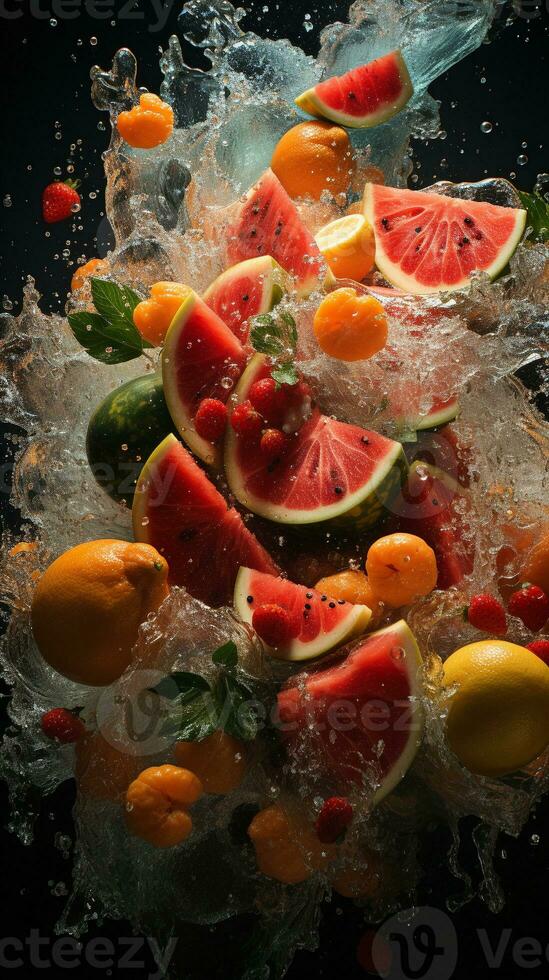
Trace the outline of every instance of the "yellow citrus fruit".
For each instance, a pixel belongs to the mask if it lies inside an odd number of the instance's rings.
[[[73,292],[82,288],[89,277],[105,275],[109,270],[109,263],[105,260],[97,258],[93,258],[78,268],[77,268],[72,277],[71,284],[71,289]]]
[[[146,758],[126,753],[116,748],[97,731],[79,740],[75,746],[75,777],[79,791],[82,795],[96,799],[117,801],[123,797],[130,783],[139,773]]]
[[[130,662],[139,627],[150,612],[155,611],[168,594],[168,565],[164,558],[150,545],[110,539],[82,543],[64,553],[48,567],[38,582],[33,598],[31,615],[34,638],[43,657],[58,672],[78,683],[94,686],[110,685],[122,674]]]
[[[351,287],[341,287],[328,294],[321,302],[315,314],[313,325],[315,335],[321,349],[329,356],[345,361],[356,361],[370,358],[386,345],[388,329],[387,319],[382,304],[371,295],[360,295]]]
[[[176,313],[189,293],[189,287],[180,283],[165,281],[161,281],[152,285],[150,289],[150,298],[139,303],[134,310],[133,315],[134,323],[141,335],[154,346],[159,346],[163,343],[166,334]]]
[[[415,535],[398,532],[383,537],[374,542],[369,549],[366,560],[366,571],[370,585],[375,595],[390,607],[397,608],[412,603],[415,599],[429,594],[436,586],[438,574],[435,554],[432,548],[421,538]]]
[[[313,827],[304,819],[289,816],[279,805],[273,805],[257,813],[248,828],[248,834],[254,846],[258,866],[260,871],[267,876],[286,884],[296,884],[305,880],[311,876],[312,871],[325,866],[335,851],[334,845],[321,844]]]
[[[326,225],[317,232],[316,241],[326,261],[336,278],[348,278],[360,281],[370,272],[374,265],[375,253],[375,238],[372,226],[362,214],[351,214],[335,220]]]
[[[500,776],[521,769],[538,756],[549,743],[549,667],[533,653],[525,648],[503,640],[491,639],[473,643],[457,650],[444,662],[444,681],[446,688],[457,688],[449,703],[447,734],[451,749],[465,767],[473,772],[487,776]]]
[[[353,151],[348,135],[344,129],[331,123],[318,121],[302,122],[289,130],[282,136],[275,148],[271,163],[271,167],[290,197],[309,197],[318,200],[324,191],[328,190],[334,195],[346,192],[353,178],[355,167]]]
[[[239,786],[244,776],[246,767],[245,748],[244,744],[224,731],[217,731],[201,741],[180,741],[176,743],[174,751],[177,764],[189,769],[199,777],[206,793],[219,794],[228,794]]]
[[[130,833],[159,848],[173,847],[187,839],[192,831],[192,820],[187,810],[202,796],[202,786],[197,776],[185,769],[169,765],[145,769],[129,786],[126,793],[126,809],[125,814],[126,824]]]
[[[320,579],[315,586],[316,590],[337,600],[342,600],[355,604],[363,604],[370,608],[372,615],[369,625],[371,628],[383,611],[382,604],[375,596],[368,579],[365,573],[360,571],[346,570]]]

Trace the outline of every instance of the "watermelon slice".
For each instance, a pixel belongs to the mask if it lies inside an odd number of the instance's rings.
[[[242,343],[246,342],[248,335],[248,325],[250,317],[269,312],[280,300],[285,290],[286,278],[284,271],[269,254],[238,263],[225,271],[209,286],[203,297],[204,301],[225,323]]]
[[[320,287],[322,283],[330,277],[325,263],[314,238],[302,222],[294,204],[273,172],[269,168],[246,195],[238,208],[238,215],[227,229],[227,254],[230,262],[235,263],[259,256],[272,256],[295,280],[298,293],[305,295]]]
[[[364,213],[373,226],[376,240],[376,265],[388,281],[409,292],[418,294],[460,289],[469,285],[474,270],[483,271],[493,278],[503,271],[524,233],[527,212],[523,210],[417,191],[367,184],[364,195]]]
[[[410,467],[407,484],[394,503],[394,512],[399,515],[398,525],[400,530],[420,536],[433,548],[436,556],[438,572],[437,589],[446,589],[458,584],[473,571],[475,555],[474,543],[466,515],[470,500],[465,489],[447,473],[436,467],[417,460]]]
[[[331,120],[344,126],[354,128],[372,127],[384,122],[396,114],[406,105],[413,93],[413,85],[401,51],[397,49],[369,63],[355,68],[340,76],[334,76],[306,91],[295,100],[298,106],[311,115]]]
[[[303,661],[319,656],[364,632],[371,617],[371,610],[366,606],[335,600],[312,589],[247,568],[241,568],[237,577],[234,595],[234,606],[237,613],[244,622],[251,624],[254,611],[262,605],[274,603],[285,609],[291,616],[295,637],[286,647],[266,648],[275,658],[290,661]]]
[[[215,398],[226,402],[245,365],[246,355],[239,341],[228,327],[192,289],[182,304],[173,320],[167,333],[162,355],[162,370],[164,393],[168,408],[179,433],[195,454],[207,464],[219,467],[221,460],[221,449],[199,436],[194,427],[194,416],[203,398]]]
[[[401,445],[376,433],[324,416],[316,410],[293,438],[289,450],[279,461],[267,462],[259,447],[240,440],[229,426],[225,444],[225,470],[230,489],[247,509],[272,521],[289,525],[311,525],[327,521],[337,524],[351,523],[358,528],[371,526],[379,520],[388,501],[398,490],[406,464]],[[246,400],[252,384],[270,375],[270,364],[264,356],[258,354],[249,364],[237,387],[236,396],[238,402]]]
[[[423,710],[418,696],[420,692],[419,671],[422,661],[415,638],[403,619],[360,640],[346,657],[332,666],[294,678],[278,696],[278,711],[289,754],[298,766],[318,766],[326,791],[348,792],[349,784],[376,785],[375,802],[379,801],[396,786],[411,765],[421,739],[423,727]]]
[[[170,434],[150,456],[141,473],[134,498],[132,514],[135,539],[152,544],[168,560],[170,585],[184,586],[192,596],[213,607],[232,603],[235,583],[239,567],[245,565],[270,574],[278,574],[278,568],[234,509],[229,509],[227,503],[176,437]]]

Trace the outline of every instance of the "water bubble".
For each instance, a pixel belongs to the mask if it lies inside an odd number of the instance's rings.
[[[106,129],[105,123],[103,121],[99,121],[97,125],[97,129],[101,131],[105,131]]]
[[[14,305],[7,295],[4,295],[3,298],[2,303],[2,307],[6,312],[10,312],[13,308]]]
[[[519,166],[523,166],[527,164],[528,162],[528,156],[524,154],[520,154],[517,158],[517,162]]]
[[[49,22],[50,26],[52,27],[56,27],[58,23],[58,22],[55,18],[51,18]]]
[[[222,387],[226,390],[230,390],[233,388],[234,384],[234,380],[230,377],[226,376],[228,377],[223,377],[220,382]]]
[[[10,194],[6,194],[3,199],[3,203],[4,207],[8,208],[12,206],[13,202]]]
[[[486,134],[491,133],[493,128],[493,124],[489,121],[486,120],[481,123],[480,128],[482,132]]]
[[[482,76],[480,79],[480,82],[481,84],[485,84],[486,82],[486,77]]]
[[[62,174],[62,168],[58,166],[56,166],[53,171],[54,175],[59,176]]]
[[[97,197],[97,193],[93,191],[91,191],[88,196],[89,196],[90,199],[95,200]]]
[[[62,138],[62,133],[59,131],[55,133],[55,137],[57,140],[61,140]]]
[[[78,213],[81,209],[81,205],[77,202],[75,202],[71,207],[71,212],[74,213]]]
[[[533,846],[538,846],[540,842],[540,836],[537,834],[532,834],[530,838],[530,844]]]
[[[521,144],[521,145],[523,149],[527,148],[528,144],[527,141],[523,141]]]
[[[91,37],[90,38],[90,45],[95,46],[97,45],[98,41],[97,37],[93,36]]]

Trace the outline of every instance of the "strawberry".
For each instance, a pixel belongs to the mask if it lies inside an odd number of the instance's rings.
[[[287,643],[294,637],[294,631],[290,615],[285,609],[276,604],[263,604],[254,611],[252,619],[252,625],[257,634],[268,646],[277,647]]]
[[[41,726],[44,733],[48,738],[54,739],[64,744],[68,744],[76,742],[84,735],[86,730],[84,725],[80,718],[72,712],[64,708],[55,708],[43,714],[41,721]]]
[[[286,406],[286,398],[284,394],[277,386],[275,380],[271,377],[267,377],[255,382],[251,387],[249,393],[250,402],[255,410],[261,414],[266,421],[272,424],[276,424],[280,422],[283,416]]]
[[[213,443],[218,442],[224,434],[226,428],[228,415],[226,405],[218,399],[210,398],[206,398],[201,401],[198,407],[194,420],[196,431],[202,438]]]
[[[270,461],[274,461],[281,458],[287,452],[289,444],[289,438],[281,430],[272,428],[266,430],[263,434],[261,439],[260,446],[261,453]]]
[[[345,833],[353,818],[353,808],[347,799],[342,797],[332,797],[325,800],[316,822],[315,827],[318,839],[323,843],[329,844],[337,841]]]
[[[237,435],[243,439],[252,440],[258,439],[261,433],[264,424],[262,416],[253,408],[250,401],[246,401],[236,406],[231,416],[231,425]]]
[[[510,597],[508,606],[510,614],[519,618],[528,629],[535,632],[541,629],[549,618],[549,597],[539,586],[526,583],[522,588],[514,592]]]
[[[44,189],[42,197],[42,209],[44,222],[53,223],[61,221],[71,217],[74,213],[75,206],[81,204],[81,199],[76,189],[77,182],[70,181],[64,182],[57,181],[50,184]]]
[[[499,601],[489,594],[482,593],[473,597],[468,607],[465,611],[465,618],[476,628],[485,632],[497,635],[504,635],[507,630],[507,621],[505,611],[502,605]]]
[[[528,644],[526,648],[535,654],[549,666],[549,639],[539,639]]]

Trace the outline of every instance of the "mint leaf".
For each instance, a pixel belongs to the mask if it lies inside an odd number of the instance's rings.
[[[216,649],[212,655],[212,660],[216,665],[225,667],[226,669],[230,670],[237,666],[238,658],[238,651],[236,645],[233,641],[230,641]]]
[[[210,686],[207,680],[200,675],[189,672],[176,672],[160,680],[158,685],[150,690],[162,697],[171,701],[175,701],[180,704],[184,704],[200,696],[203,692],[210,691]]]
[[[275,362],[270,375],[279,385],[284,384],[294,385],[298,382],[299,378],[295,365],[298,335],[295,320],[289,313],[283,311],[272,314],[263,314],[252,318],[250,337],[252,345],[257,352],[265,354]]]
[[[549,203],[540,195],[536,193],[532,194],[520,191],[518,191],[519,196],[524,207],[527,211],[527,218],[526,227],[532,229],[530,240],[544,242],[549,240]]]
[[[238,739],[248,741],[253,740],[257,735],[260,725],[256,710],[257,701],[252,690],[248,686],[231,675],[223,674],[218,680],[213,693],[217,705],[218,717],[218,725],[227,733]]]
[[[107,364],[115,364],[131,360],[142,355],[143,349],[143,342],[135,329],[135,334],[119,323],[112,323],[98,313],[83,311],[68,315],[68,321],[75,337],[84,349],[95,359]]]
[[[98,313],[110,320],[128,320],[135,329],[133,322],[133,311],[142,300],[137,293],[128,287],[108,280],[92,277],[91,282],[92,299]]]
[[[298,383],[299,378],[294,362],[285,362],[272,369],[271,374],[272,378],[276,381],[278,385],[287,384],[292,386]]]
[[[215,732],[218,727],[218,708],[211,691],[202,691],[198,696],[188,702],[181,705],[171,713],[161,728],[161,735],[179,740],[190,741],[200,741]]]

